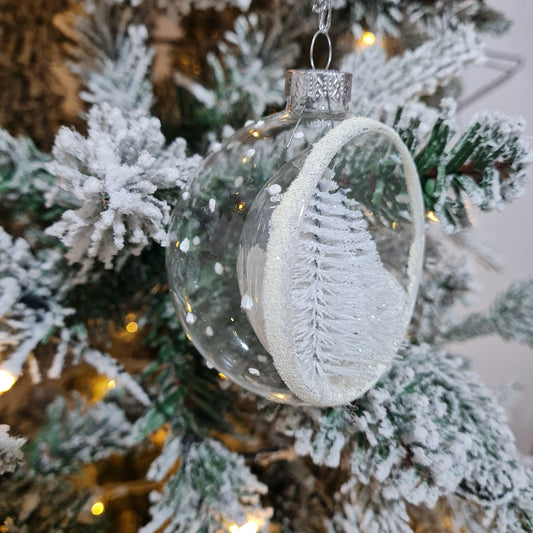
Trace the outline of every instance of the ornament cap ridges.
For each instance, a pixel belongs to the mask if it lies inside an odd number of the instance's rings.
[[[286,71],[285,82],[285,96],[288,107],[311,101],[315,103],[322,101],[332,102],[343,106],[343,108],[347,108],[351,99],[352,81],[352,74],[334,70],[308,69],[296,69]]]

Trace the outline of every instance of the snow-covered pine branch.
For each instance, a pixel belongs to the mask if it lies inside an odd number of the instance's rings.
[[[33,254],[29,243],[23,238],[13,239],[0,227],[0,354],[2,358],[1,368],[17,378],[21,375],[23,367],[34,348],[46,338],[54,329],[63,327],[67,316],[72,314],[73,310],[62,306],[61,301],[64,288],[64,279],[60,270],[61,255],[53,249],[42,249]],[[34,382],[40,381],[40,374],[35,359],[30,373]]]
[[[505,414],[488,389],[479,383],[475,375],[467,370],[464,361],[424,345],[411,348],[405,358],[397,363],[386,377],[351,408],[354,416],[355,439],[358,444],[352,455],[352,472],[355,479],[380,491],[388,501],[403,500],[415,505],[423,504],[432,509],[440,496],[457,494],[468,500],[493,508],[508,505],[527,485],[528,481],[525,469],[519,466],[512,433],[508,428]]]
[[[7,472],[14,472],[17,466],[22,463],[24,456],[21,448],[25,443],[27,439],[13,437],[9,435],[10,426],[2,424],[0,427],[0,476]]]
[[[517,506],[528,508],[523,502],[523,495],[528,489],[530,480],[527,468],[521,465],[514,444],[514,437],[508,428],[505,414],[488,389],[481,385],[462,360],[426,345],[411,348],[369,392],[350,406],[323,411],[308,411],[308,417],[288,431],[286,426],[283,433],[295,435],[295,451],[310,455],[319,466],[328,458],[337,457],[344,442],[343,457],[350,458],[353,477],[343,488],[338,498],[338,514],[336,520],[339,524],[351,523],[356,531],[363,533],[404,531],[400,526],[405,521],[405,504],[433,507],[440,497],[451,498],[458,496],[470,504],[483,509],[489,522],[498,514],[513,513]],[[374,527],[380,520],[394,525],[379,529]],[[404,512],[389,517],[388,508]]]
[[[385,50],[377,46],[350,53],[343,58],[341,70],[353,73],[352,109],[356,113],[380,118],[382,111],[395,110],[409,100],[422,96],[434,94],[437,89],[447,83],[461,72],[467,64],[483,60],[483,55],[480,43],[474,29],[468,25],[462,25],[454,30],[446,30],[437,37],[412,50],[408,50],[402,55],[387,59]]]
[[[473,265],[464,251],[457,251],[447,244],[440,229],[437,225],[426,232],[426,241],[424,270],[411,325],[411,331],[414,339],[419,343],[434,343],[439,336],[449,325],[457,320],[457,303],[467,304],[469,296],[477,287],[474,281]]]
[[[454,523],[458,530],[465,530],[472,533],[501,532],[510,533],[528,533],[532,531],[533,525],[533,470],[526,473],[530,479],[527,486],[523,489],[506,505],[499,507],[484,507],[458,497],[448,498],[453,513]]]
[[[506,505],[496,509],[488,508],[484,508],[485,516],[483,522],[487,531],[504,531],[512,533],[530,533],[533,529],[533,470],[529,470],[527,474],[529,480],[525,487]]]
[[[384,113],[384,121],[389,124],[400,136],[413,155],[416,153],[420,146],[425,146],[428,142],[436,123],[442,124],[449,131],[454,132],[457,128],[456,118],[457,108],[457,104],[455,100],[446,96],[440,103],[439,108],[431,107],[419,101],[409,101],[397,108]],[[449,139],[451,134],[446,137],[446,143]]]
[[[107,458],[113,453],[125,451],[133,445],[131,425],[127,419],[123,410],[114,403],[106,402],[98,402],[88,407],[81,398],[76,398],[76,408],[70,408],[63,397],[59,396],[54,401],[47,409],[47,420],[32,443],[30,453],[31,468],[42,474],[52,473],[63,474],[76,471],[82,464],[91,463]]]
[[[85,361],[96,369],[98,373],[106,376],[111,379],[115,380],[118,386],[123,387],[128,390],[136,400],[145,406],[150,405],[150,399],[146,393],[133,377],[122,368],[116,360],[109,355],[94,349],[86,349],[83,353],[83,357]]]
[[[523,186],[527,178],[527,166],[532,162],[531,147],[531,139],[525,135],[525,123],[520,117],[514,118],[495,112],[484,112],[474,117],[466,131],[449,147],[449,143],[454,133],[448,121],[439,119],[435,124],[426,145],[419,150],[415,159],[423,187],[427,207],[434,211],[446,232],[453,233],[470,225],[465,200],[485,211],[500,210],[509,202],[519,196],[523,191]]]
[[[222,117],[227,118],[238,105],[241,115],[243,105],[248,109],[247,118],[260,117],[268,104],[282,104],[284,70],[293,63],[299,51],[297,45],[281,35],[282,29],[272,21],[267,13],[261,19],[254,13],[247,16],[241,16],[236,19],[233,30],[225,33],[224,40],[219,42],[217,54],[211,53],[207,55],[207,60],[212,69],[215,81],[215,88],[209,90],[178,73],[175,78],[177,84],[188,90],[209,109],[215,109]]]
[[[366,0],[349,2],[348,0],[337,0],[344,4],[349,3],[351,10],[350,14],[354,24],[354,32],[357,36],[364,31],[362,27],[371,28],[376,34],[399,37],[409,28],[417,27],[417,32],[433,35],[437,32],[442,31],[443,27],[456,27],[459,23],[474,22],[480,31],[500,33],[506,30],[510,24],[509,20],[499,13],[495,11],[481,1],[462,2],[452,1],[426,2],[422,0],[411,0],[407,2],[400,0]]]
[[[404,17],[399,4],[401,0],[380,0],[377,2],[364,1],[360,2],[349,2],[349,0],[345,0],[344,4],[350,4],[350,16],[353,22],[353,31],[356,36],[362,35],[363,31],[362,23],[367,21],[374,33],[394,36],[400,33],[399,25],[403,20]]]
[[[502,14],[494,10],[483,1],[460,2],[448,1],[428,3],[423,0],[411,1],[406,4],[406,19],[412,24],[416,24],[430,34],[441,30],[443,23],[450,27],[454,27],[459,24],[469,22],[475,24],[477,31],[497,34],[505,32],[512,23]]]
[[[9,201],[22,198],[34,191],[44,192],[50,188],[51,177],[45,170],[45,165],[51,159],[37,148],[31,139],[24,137],[13,137],[7,131],[0,127],[0,198],[4,198]]]
[[[166,247],[166,225],[169,219],[170,206],[167,201],[156,197],[159,190],[180,187],[199,164],[199,158],[186,156],[186,142],[180,137],[166,147],[159,120],[152,117],[126,115],[119,109],[106,105],[91,107],[88,118],[88,136],[84,137],[78,132],[65,128],[58,131],[53,150],[54,160],[46,167],[56,178],[57,189],[69,193],[80,207],[65,211],[60,220],[47,229],[48,234],[58,237],[69,249],[66,256],[70,263],[80,263],[83,273],[91,269],[95,259],[104,263],[105,268],[112,268],[116,256],[138,255],[152,240]],[[49,204],[53,202],[55,196],[52,192],[47,199]]]
[[[296,452],[302,456],[309,455],[315,464],[335,468],[340,467],[341,453],[343,449],[350,437],[350,421],[351,417],[347,411],[342,409],[330,409],[322,411],[315,409],[308,411],[315,415],[316,420],[314,426],[301,426],[293,429],[292,434],[295,439],[294,447]],[[287,436],[292,433],[286,431]]]
[[[74,309],[66,307],[62,303],[69,288],[61,269],[61,254],[53,249],[42,248],[33,255],[29,243],[21,237],[14,240],[0,226],[0,354],[2,361],[0,368],[10,374],[16,379],[22,374],[23,368],[27,361],[30,376],[35,383],[41,380],[41,370],[35,358],[29,358],[34,349],[54,332],[54,358],[47,372],[49,378],[55,379],[59,377],[64,366],[67,355],[72,356],[73,363],[77,365],[82,357],[101,373],[115,379],[131,393],[142,405],[147,405],[150,401],[146,394],[134,379],[122,369],[114,359],[108,355],[88,347],[86,329],[78,325],[68,326],[66,322],[68,317],[74,313]]]
[[[83,78],[83,71],[87,72],[99,69],[94,67],[105,58],[116,58],[118,54],[117,43],[124,41],[128,26],[138,24],[136,20],[142,14],[142,10],[130,9],[130,5],[135,8],[146,0],[81,0],[84,13],[74,19],[74,27],[64,26],[60,29],[78,44],[78,50],[74,51],[74,55],[78,61],[78,65],[72,65],[73,70],[80,69]]]
[[[332,519],[327,522],[328,533],[413,533],[410,523],[410,519],[405,502],[396,500],[391,502],[385,499],[376,488],[356,483],[347,483],[341,490],[341,494],[337,497],[338,507]]]
[[[88,103],[101,105],[106,103],[126,114],[137,115],[149,115],[152,102],[152,86],[148,76],[154,53],[153,49],[146,44],[148,32],[145,26],[128,25],[125,35],[118,36],[116,46],[116,54],[110,57],[102,53],[88,69],[81,65],[76,65],[74,69],[85,82],[86,89],[80,93],[80,97]]]
[[[467,203],[484,211],[501,210],[510,202],[522,194],[524,185],[528,179],[527,170],[533,159],[531,153],[531,138],[525,134],[525,122],[519,117],[510,117],[497,112],[483,112],[473,117],[467,129],[460,135],[455,137],[457,126],[454,118],[456,105],[452,99],[446,98],[441,103],[441,109],[429,132],[426,119],[432,117],[425,106],[401,106],[397,109],[392,124],[414,155],[423,190],[426,207],[436,215],[445,231],[450,234],[459,232],[471,226]],[[393,115],[389,111],[388,120]]]
[[[156,460],[148,475],[148,479],[160,481],[180,457],[179,470],[169,478],[164,487],[163,495],[154,491],[151,495],[151,521],[140,529],[140,533],[176,533],[184,531],[203,531],[214,532],[220,529],[221,523],[242,525],[252,518],[258,524],[261,531],[266,531],[272,510],[262,508],[260,498],[267,491],[267,487],[258,481],[245,464],[242,456],[228,450],[220,443],[211,439],[197,441],[183,436],[168,440],[161,457]]]
[[[252,0],[178,0],[152,0],[159,8],[163,9],[171,16],[178,16],[181,18],[187,15],[194,10],[206,10],[211,9],[220,11],[228,8],[229,7],[234,7],[244,12],[248,10]]]
[[[533,278],[513,282],[507,290],[497,297],[489,309],[485,312],[472,313],[444,333],[445,339],[453,341],[459,341],[490,334],[497,334],[507,340],[514,340],[533,347]]]

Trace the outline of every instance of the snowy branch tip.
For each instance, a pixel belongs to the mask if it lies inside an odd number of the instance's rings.
[[[71,195],[78,208],[65,211],[60,221],[48,228],[48,233],[59,238],[68,247],[67,258],[70,263],[79,263],[86,268],[90,268],[95,258],[104,263],[105,268],[112,268],[116,255],[138,254],[153,241],[165,246],[167,241],[165,226],[169,220],[170,206],[166,200],[157,197],[158,191],[182,186],[199,162],[199,158],[186,156],[186,142],[179,137],[166,147],[158,118],[130,116],[106,104],[91,107],[88,118],[88,136],[84,137],[78,132],[65,128],[58,131],[53,150],[54,159],[48,166],[49,172],[56,176],[57,189],[46,198],[50,205],[55,199],[59,188]]]

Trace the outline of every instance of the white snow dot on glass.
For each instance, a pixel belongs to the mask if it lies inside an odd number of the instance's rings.
[[[200,236],[200,243],[184,252],[177,247],[167,249],[167,266],[172,299],[184,329],[201,354],[223,374],[245,388],[272,400],[297,404],[338,405],[352,401],[371,387],[388,367],[405,338],[418,285],[423,243],[423,204],[413,161],[395,133],[378,122],[352,118],[345,108],[349,97],[349,75],[331,71],[295,71],[287,77],[288,103],[286,110],[244,127],[224,143],[221,150],[206,159],[173,213],[170,234],[173,243]]]

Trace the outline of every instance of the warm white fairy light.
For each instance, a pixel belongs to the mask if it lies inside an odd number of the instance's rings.
[[[132,321],[126,325],[126,330],[131,333],[133,333],[137,332],[138,328],[138,324],[136,322]]]
[[[439,218],[437,217],[433,211],[429,211],[426,216],[431,221],[436,223],[439,222]]]
[[[257,523],[253,520],[250,520],[243,525],[239,527],[237,524],[235,524],[229,527],[229,533],[257,533],[259,529],[259,527]]]
[[[364,44],[368,46],[375,44],[376,40],[376,39],[375,35],[371,32],[367,31],[365,31],[361,39]]]
[[[0,394],[9,391],[17,380],[16,376],[15,376],[10,372],[4,369],[0,369]]]
[[[104,503],[101,501],[97,501],[92,505],[91,509],[91,513],[96,516],[100,515],[104,512],[105,508]]]

